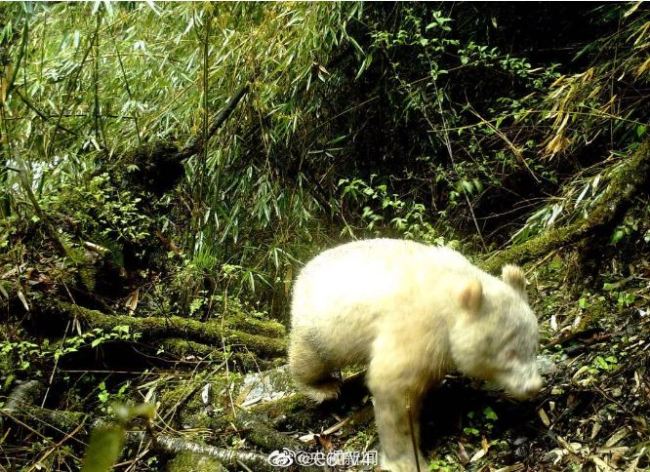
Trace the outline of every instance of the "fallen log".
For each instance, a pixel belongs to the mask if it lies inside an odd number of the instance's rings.
[[[225,353],[221,350],[221,346],[212,346],[194,341],[180,338],[165,338],[156,343],[162,347],[165,353],[176,358],[181,362],[186,361],[191,363],[200,362],[218,362],[216,363],[228,362],[231,367],[238,371],[251,371],[268,368],[272,367],[272,362],[258,357],[253,352],[245,350]]]
[[[284,330],[279,328],[280,324],[274,321],[268,321],[257,320],[255,326],[260,326],[259,330],[265,332],[275,332],[279,337],[267,336],[244,331],[236,328],[228,320],[212,319],[205,322],[178,316],[160,317],[139,317],[127,315],[108,314],[69,303],[57,301],[46,305],[42,305],[34,312],[42,316],[53,317],[65,320],[75,319],[82,324],[90,328],[97,328],[110,330],[117,326],[128,326],[131,332],[140,334],[142,340],[159,340],[167,338],[180,338],[208,345],[219,346],[225,345],[236,351],[250,351],[260,356],[268,359],[284,356],[286,349],[286,340],[280,334]],[[262,325],[266,325],[266,329],[261,329]],[[253,331],[253,324],[249,328]]]

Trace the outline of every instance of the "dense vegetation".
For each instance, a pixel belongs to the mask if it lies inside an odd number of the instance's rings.
[[[87,454],[86,470],[107,470],[115,458],[117,470],[264,470],[266,456],[275,449],[360,450],[376,448],[370,401],[353,380],[343,402],[314,408],[284,380],[259,375],[252,383],[274,384],[273,392],[251,401],[248,374],[282,366],[292,279],[303,262],[326,247],[356,238],[391,236],[456,247],[495,274],[504,261],[524,264],[541,327],[548,386],[534,403],[515,404],[452,379],[433,395],[424,440],[433,470],[643,470],[650,467],[649,397],[650,163],[648,87],[650,75],[650,14],[642,3],[577,4],[511,3],[93,3],[85,4],[4,3],[0,8],[0,310],[1,470],[76,470]]]

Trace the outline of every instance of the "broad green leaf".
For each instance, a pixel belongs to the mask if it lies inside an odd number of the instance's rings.
[[[102,425],[95,428],[91,435],[90,442],[87,448],[82,467],[82,472],[109,472],[120,457],[125,434],[125,429],[122,425],[111,424],[109,425]]]

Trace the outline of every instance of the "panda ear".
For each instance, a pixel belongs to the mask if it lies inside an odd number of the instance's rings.
[[[479,313],[482,303],[483,298],[482,287],[481,283],[477,280],[473,279],[465,283],[458,295],[458,300],[462,308],[469,312],[471,314],[475,315]]]
[[[512,287],[517,291],[525,298],[527,298],[526,293],[526,289],[525,287],[526,283],[525,276],[522,269],[517,266],[508,264],[503,266],[502,273],[501,277],[503,281]]]

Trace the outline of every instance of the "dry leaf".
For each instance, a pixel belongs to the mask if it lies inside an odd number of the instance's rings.
[[[542,422],[546,427],[550,427],[551,423],[546,413],[543,408],[541,408],[538,410],[538,414]]]
[[[315,438],[320,446],[326,451],[331,451],[333,448],[333,444],[331,440],[329,435],[321,434],[320,435],[316,435]]]
[[[462,443],[458,441],[458,452],[457,454],[460,461],[463,465],[469,464],[470,460],[469,456]]]
[[[615,445],[628,435],[630,431],[626,428],[622,428],[617,431],[605,442],[604,446],[607,447],[611,447]]]
[[[139,289],[137,289],[130,293],[125,303],[125,305],[128,309],[130,313],[134,313],[138,305],[139,301]]]
[[[482,449],[480,449],[471,457],[469,462],[472,463],[477,461],[486,455],[486,450]]]
[[[25,295],[22,290],[19,289],[17,293],[19,299],[23,305],[26,311],[30,311],[30,308],[26,298]]]
[[[602,426],[600,422],[595,422],[592,426],[592,430],[589,438],[593,440],[597,435],[600,430],[601,430]]]
[[[312,433],[308,433],[308,434],[301,436],[298,439],[302,442],[307,443],[316,442],[317,440],[317,436],[319,435]]]

